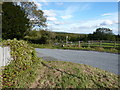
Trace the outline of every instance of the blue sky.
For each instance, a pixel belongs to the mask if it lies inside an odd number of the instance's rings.
[[[109,28],[113,30],[113,33],[117,34],[118,32],[118,3],[116,2],[36,2],[37,5],[39,9],[43,10],[45,16],[47,16],[47,21],[48,29],[52,30],[50,31],[62,32],[79,33],[83,33],[87,34],[91,33],[96,30],[96,28],[102,27]]]

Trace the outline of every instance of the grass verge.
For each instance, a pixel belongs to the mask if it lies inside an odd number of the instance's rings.
[[[33,87],[30,88],[120,88],[120,85],[118,85],[118,75],[116,75],[112,73],[96,68],[86,65],[82,64],[78,64],[69,62],[59,61],[43,61],[42,63],[43,65],[41,69],[40,70],[41,74],[40,72],[39,75],[40,73],[39,78],[34,84],[33,82]]]

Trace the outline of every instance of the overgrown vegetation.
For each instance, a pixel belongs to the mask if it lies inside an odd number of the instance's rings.
[[[3,42],[3,46],[9,46],[11,50],[11,52],[12,60],[9,65],[5,66],[3,71],[2,72],[3,76],[3,80],[2,85],[3,83],[3,88],[27,88],[30,84],[30,83],[34,81],[37,75],[38,67],[40,67],[40,62],[39,58],[36,57],[36,54],[34,48],[28,45],[27,42],[26,42],[22,40],[19,41],[15,39],[13,40],[8,40]]]
[[[43,66],[40,70],[40,76],[39,76],[37,81],[33,83],[34,84],[30,87],[33,88],[120,88],[120,85],[118,83],[118,75],[116,75],[112,73],[96,68],[86,65],[82,64],[78,64],[69,62],[59,61],[43,61]]]

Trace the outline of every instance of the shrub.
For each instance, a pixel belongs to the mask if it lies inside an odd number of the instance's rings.
[[[3,71],[3,88],[10,87],[17,87],[15,88],[25,87],[31,83],[28,83],[32,81],[29,81],[35,79],[34,75],[36,75],[35,68],[39,65],[39,61],[40,61],[36,56],[36,54],[34,48],[28,45],[27,42],[26,42],[22,40],[19,41],[15,39],[13,40],[8,40],[3,42],[3,46],[10,46],[11,51],[11,55],[13,59],[10,63],[9,65],[5,66],[4,70]]]
[[[113,52],[118,53],[118,50],[114,48],[109,49],[110,52]]]
[[[100,51],[105,51],[104,48],[100,47],[95,47],[95,50]]]

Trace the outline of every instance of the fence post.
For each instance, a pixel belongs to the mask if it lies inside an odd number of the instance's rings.
[[[79,43],[79,48],[81,45],[80,44],[80,40]]]
[[[100,45],[102,45],[102,41],[99,42],[99,47],[103,47]]]
[[[116,42],[114,42],[114,48],[116,48]]]
[[[88,41],[88,47],[90,47],[90,41]]]

